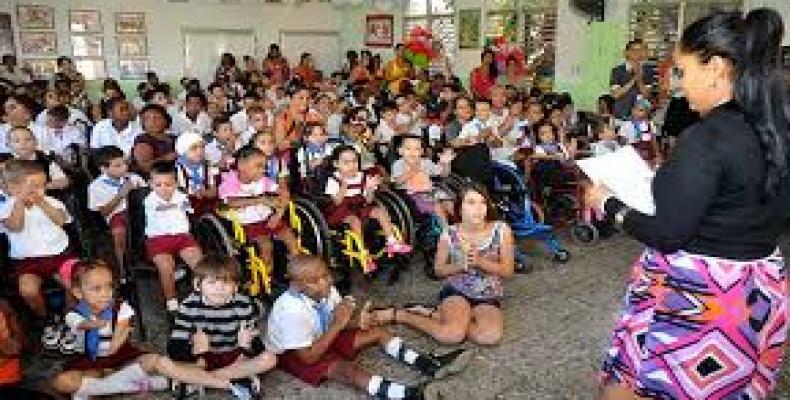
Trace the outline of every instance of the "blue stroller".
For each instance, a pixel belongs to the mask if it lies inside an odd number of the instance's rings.
[[[492,176],[491,193],[495,205],[500,213],[510,225],[515,238],[519,240],[541,240],[553,255],[555,261],[562,263],[569,261],[571,256],[569,252],[563,248],[553,230],[552,226],[543,223],[541,218],[542,212],[530,199],[527,183],[522,175],[515,167],[496,161],[490,163]],[[516,256],[517,269],[525,267],[525,255],[517,247]]]

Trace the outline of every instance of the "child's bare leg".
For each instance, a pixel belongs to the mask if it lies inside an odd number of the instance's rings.
[[[166,357],[150,354],[141,357],[140,361],[142,369],[148,372],[155,372],[173,379],[179,382],[217,389],[229,389],[231,380],[218,377],[212,373],[203,370],[195,366],[191,366],[175,362]]]
[[[328,377],[331,380],[349,385],[366,392],[368,391],[368,385],[371,380],[372,375],[354,362],[352,361],[339,360],[332,365],[329,370]]]
[[[276,364],[276,356],[272,353],[268,352],[264,352],[253,358],[247,358],[241,357],[231,365],[211,372],[218,378],[230,380],[253,376],[271,370]]]
[[[254,239],[257,248],[259,253],[260,258],[268,265],[272,265],[273,261],[273,244],[272,240],[268,237],[264,235]]]
[[[393,237],[393,232],[392,225],[390,221],[389,217],[385,210],[382,207],[378,206],[371,210],[370,216],[378,221],[386,237],[389,238]]]
[[[194,269],[197,264],[198,264],[203,257],[201,249],[196,246],[185,248],[179,252],[179,255],[190,268]]]
[[[364,239],[363,229],[361,220],[357,217],[352,215],[348,215],[343,221],[349,225],[351,231],[358,235],[360,239]]]
[[[286,246],[289,255],[294,255],[298,254],[299,249],[297,247],[297,238],[294,232],[290,229],[286,228],[275,234],[275,238],[283,242]]]
[[[113,238],[116,260],[118,269],[123,268],[124,257],[125,255],[126,237],[126,233],[124,229],[116,229],[111,232]]]
[[[176,291],[174,275],[175,267],[175,260],[173,256],[169,254],[159,254],[153,257],[153,261],[158,271],[160,282],[163,291],[163,295],[166,302],[176,298]]]
[[[42,282],[41,278],[33,274],[21,274],[18,279],[18,290],[20,295],[36,315],[43,317],[46,315],[46,305],[45,300],[41,291],[41,286]]]
[[[98,378],[102,375],[97,371],[63,371],[55,376],[52,382],[52,386],[57,392],[67,394],[72,394],[78,391],[82,384],[83,379],[88,377],[93,378]]]

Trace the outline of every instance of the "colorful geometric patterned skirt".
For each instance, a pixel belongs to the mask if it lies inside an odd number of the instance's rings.
[[[777,373],[782,360],[787,331],[787,285],[782,254],[778,251],[765,259],[743,262],[679,252],[667,255],[648,248],[634,265],[625,297],[625,309],[613,331],[611,346],[606,355],[603,366],[603,383],[623,385],[643,397],[658,399],[764,399],[775,388]]]

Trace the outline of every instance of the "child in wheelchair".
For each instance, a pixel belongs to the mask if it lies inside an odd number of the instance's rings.
[[[403,136],[399,150],[401,157],[393,163],[391,178],[393,182],[403,188],[414,202],[419,213],[423,215],[435,216],[442,227],[447,226],[447,215],[452,213],[452,200],[436,197],[431,177],[446,176],[450,173],[450,163],[453,157],[452,148],[447,148],[440,154],[438,165],[430,160],[422,157],[423,152],[422,139],[417,136]]]
[[[327,159],[338,144],[335,142],[330,142],[328,133],[324,125],[317,123],[309,123],[305,125],[304,134],[304,144],[296,150],[296,161],[298,166],[299,174],[302,183],[308,186],[316,183],[316,181],[322,181],[327,172],[325,166]],[[305,193],[312,193],[317,192],[314,190],[306,189]]]
[[[176,162],[176,168],[179,188],[187,194],[194,212],[192,216],[196,218],[215,210],[217,202],[217,183],[219,172],[218,168],[211,166],[205,156],[205,147],[203,139],[197,132],[184,132],[176,140],[176,151],[178,155]]]
[[[341,145],[334,150],[330,160],[334,172],[329,176],[325,185],[324,194],[330,196],[333,202],[332,207],[325,211],[327,222],[331,228],[335,228],[342,224],[347,224],[354,233],[364,240],[364,221],[371,217],[378,222],[386,238],[386,250],[388,254],[406,254],[411,252],[411,247],[395,236],[392,223],[385,209],[374,201],[375,190],[381,185],[381,177],[362,170],[360,155],[351,145]],[[367,272],[375,269],[375,265],[371,258],[369,265],[363,266]]]
[[[180,257],[190,268],[194,268],[202,257],[202,251],[190,233],[190,222],[188,214],[193,212],[187,195],[177,189],[176,169],[174,163],[165,161],[158,161],[152,165],[150,173],[151,177],[149,183],[152,190],[143,201],[145,216],[145,245],[147,256],[154,264],[158,272],[168,312],[175,312],[178,306],[178,301],[176,297],[175,279],[176,257]]]
[[[115,146],[104,146],[96,151],[96,159],[102,174],[88,185],[88,208],[93,211],[99,212],[106,220],[112,236],[118,269],[122,266],[125,254],[127,225],[125,216],[126,202],[126,197],[132,189],[146,185],[145,181],[138,175],[128,171],[128,162],[122,150]]]
[[[235,153],[236,169],[222,175],[222,180],[218,190],[220,201],[232,212],[228,216],[237,218],[245,233],[246,238],[255,242],[260,252],[261,259],[269,265],[273,265],[273,249],[272,238],[283,242],[286,246],[289,254],[296,254],[298,250],[296,236],[284,219],[288,198],[287,188],[268,176],[266,172],[266,156],[257,148],[248,144]]]
[[[209,161],[211,165],[217,167],[222,172],[230,171],[235,160],[233,155],[241,146],[241,142],[230,121],[227,116],[221,116],[213,119],[212,123],[213,135],[213,139],[206,144],[205,149],[205,156]]]
[[[167,346],[169,358],[178,363],[187,363],[192,366],[212,373],[215,377],[233,382],[232,392],[254,392],[253,381],[257,381],[256,376],[273,368],[276,362],[275,354],[265,351],[258,326],[260,312],[258,303],[251,297],[239,292],[239,271],[241,267],[233,257],[220,255],[207,255],[194,270],[194,290],[181,302]]]

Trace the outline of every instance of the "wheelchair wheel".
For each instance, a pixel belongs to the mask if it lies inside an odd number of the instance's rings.
[[[199,243],[205,253],[222,254],[236,257],[239,253],[234,240],[230,235],[232,229],[228,221],[226,221],[212,214],[205,214],[199,218],[193,229],[195,238]]]
[[[597,228],[593,225],[588,223],[579,222],[571,225],[570,230],[571,237],[575,242],[583,244],[592,244],[596,243],[599,238],[599,232]]]
[[[330,240],[329,229],[322,213],[313,202],[305,198],[297,198],[293,199],[296,214],[301,222],[301,232],[296,232],[300,237],[302,246],[312,254],[319,255],[326,259],[330,258],[332,254],[332,241]]]
[[[398,227],[402,235],[405,242],[411,245],[415,245],[416,241],[416,226],[415,221],[407,200],[403,198],[400,194],[388,189],[384,189],[376,191],[376,200],[385,207],[393,225]]]

